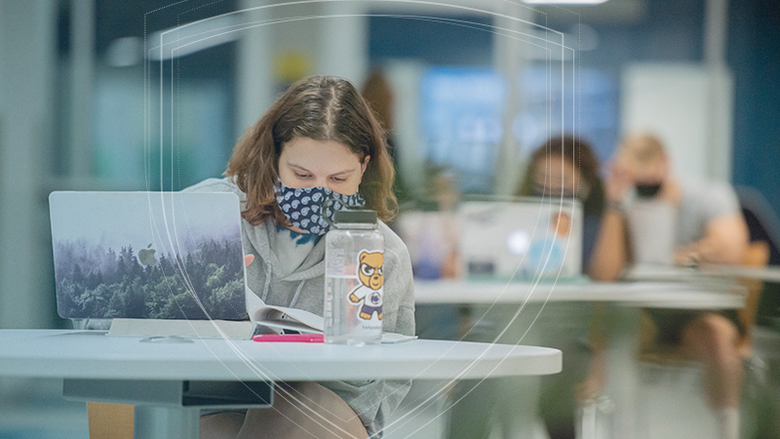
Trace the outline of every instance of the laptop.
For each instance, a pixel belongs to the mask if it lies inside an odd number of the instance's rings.
[[[666,266],[672,266],[676,247],[677,234],[677,208],[669,203],[662,201],[637,199],[627,207],[626,212],[629,235],[632,243],[633,261],[636,264]]]
[[[245,284],[239,200],[234,193],[155,192],[85,192],[57,191],[49,196],[58,315],[68,319],[207,319],[240,320],[246,317]]]
[[[580,203],[567,200],[544,198],[526,197],[511,201],[468,201],[460,204],[459,213],[461,227],[460,242],[462,269],[467,278],[526,281],[582,280],[582,208]]]

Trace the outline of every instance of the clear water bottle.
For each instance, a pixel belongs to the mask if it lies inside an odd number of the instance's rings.
[[[380,343],[382,335],[382,311],[384,239],[377,227],[377,212],[372,210],[338,210],[334,216],[333,227],[326,235],[325,272],[324,334],[326,343],[358,345]]]

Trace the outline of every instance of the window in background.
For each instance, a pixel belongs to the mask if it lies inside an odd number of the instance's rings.
[[[213,46],[205,43],[199,50],[172,58],[167,55],[161,60],[153,51],[145,63],[148,69],[146,91],[141,83],[136,82],[136,93],[146,93],[146,123],[143,132],[146,137],[145,147],[141,148],[142,171],[140,180],[152,190],[179,190],[210,177],[220,177],[226,166],[236,139],[233,136],[235,97],[234,96],[237,42],[215,39]],[[115,143],[105,154],[115,156],[122,147]],[[134,153],[134,164],[138,162],[139,153]],[[115,71],[105,78],[116,78]],[[122,166],[115,159],[112,166]],[[156,36],[152,35],[151,40],[157,40]]]
[[[601,162],[605,163],[612,154],[618,140],[617,88],[606,74],[594,69],[574,69],[576,88],[575,95],[572,97],[572,79],[568,68],[562,84],[561,70],[542,67],[529,67],[520,72],[517,77],[519,95],[524,107],[523,111],[514,118],[512,132],[520,147],[518,156],[524,158],[545,142],[549,136],[572,131],[573,126],[577,134],[592,144]],[[572,113],[572,105],[576,106]],[[561,112],[562,104],[565,111]]]
[[[84,38],[79,43],[81,58],[76,56],[72,2],[61,1],[58,17],[58,74],[57,103],[59,110],[56,127],[58,142],[53,152],[55,189],[130,190],[178,190],[209,177],[219,177],[225,168],[234,144],[236,43],[228,39],[216,39],[181,57],[160,61],[148,52],[159,39],[159,32],[206,18],[215,17],[235,9],[237,0],[225,0],[195,7],[187,2],[172,3],[165,0],[141,0],[132,2],[111,2],[95,1],[90,11],[95,31],[88,41]],[[76,127],[73,116],[75,97],[85,101],[84,110],[90,130],[80,138],[69,135]],[[77,82],[72,79],[77,74],[86,76],[88,80]]]
[[[455,157],[462,151],[448,150],[443,136],[455,136],[454,126],[434,128],[434,124],[443,125],[440,116],[437,123],[433,117],[424,116],[428,110],[425,105],[439,106],[440,101],[429,94],[424,97],[422,78],[430,70],[439,68],[453,72],[460,68],[466,71],[486,71],[492,67],[494,54],[492,26],[492,18],[485,14],[448,15],[393,12],[382,11],[368,17],[369,30],[368,41],[370,67],[388,72],[397,98],[393,131],[397,150],[400,154],[399,174],[410,187],[410,192],[419,197],[424,195],[426,166],[441,164],[450,165],[455,158],[466,161],[467,157]],[[457,175],[464,185],[480,191],[490,191],[492,183],[490,179],[494,168],[491,158],[495,153],[494,146],[478,146],[479,151],[471,151],[481,157],[482,170],[478,180],[473,180],[474,175]],[[423,128],[423,123],[427,124],[429,128]],[[429,151],[436,157],[428,156]],[[431,120],[424,122],[423,117]]]
[[[430,165],[449,168],[455,171],[459,177],[460,190],[465,193],[492,193],[498,146],[503,136],[502,116],[508,92],[506,81],[501,75],[492,69],[463,67],[431,67],[423,74],[420,87],[420,113],[423,155]]]
[[[145,147],[144,101],[143,90],[135,80],[115,75],[98,76],[94,100],[95,111],[94,122],[95,135],[94,176],[117,187],[141,190],[178,190],[210,177],[219,177],[225,170],[233,144],[230,135],[231,122],[230,89],[225,83],[216,79],[189,79],[175,87],[174,100],[174,121],[166,116],[163,131],[163,150],[160,149],[160,117],[149,117],[145,127],[148,143]],[[149,100],[159,102],[159,81],[158,87],[149,90]],[[166,97],[171,94],[166,86]]]

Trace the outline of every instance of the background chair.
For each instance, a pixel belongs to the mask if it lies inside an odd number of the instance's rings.
[[[736,188],[743,214],[747,223],[750,234],[750,242],[762,241],[767,243],[769,252],[767,265],[774,266],[780,265],[780,217],[761,193],[757,189],[742,186]],[[774,326],[780,314],[780,284],[767,282],[764,286],[764,291],[757,303],[753,322],[760,326]]]
[[[780,409],[780,398],[777,393],[780,386],[780,283],[765,282],[754,305],[753,315],[748,315],[748,306],[743,314],[755,324],[750,327],[750,347],[753,352],[748,370],[759,368],[763,380],[746,383],[746,392],[755,404],[751,408],[755,414],[756,424],[754,437],[780,437],[780,419],[776,416]],[[750,233],[751,242],[762,241],[766,243],[768,248],[768,266],[780,266],[780,219],[776,211],[759,191],[750,187],[737,187],[736,189]],[[752,374],[747,374],[749,380]]]
[[[134,405],[88,402],[87,406],[89,422],[89,435],[90,439],[132,439],[134,432]]]

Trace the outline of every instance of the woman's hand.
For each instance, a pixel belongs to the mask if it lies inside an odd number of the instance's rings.
[[[616,161],[613,161],[608,165],[609,173],[605,182],[605,195],[608,202],[614,202],[619,203],[623,201],[627,192],[634,184],[633,176],[628,168]]]

